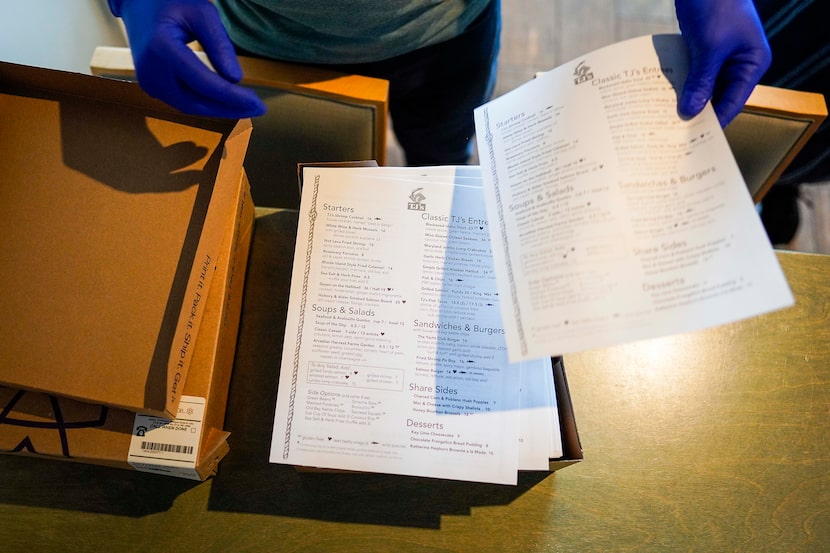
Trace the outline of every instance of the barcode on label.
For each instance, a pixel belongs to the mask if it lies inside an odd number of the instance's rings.
[[[145,451],[156,451],[178,453],[188,455],[192,454],[194,447],[192,446],[188,446],[164,443],[159,443],[143,441],[141,443],[141,449]]]

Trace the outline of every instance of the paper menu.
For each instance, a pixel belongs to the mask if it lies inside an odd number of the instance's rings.
[[[713,326],[793,305],[792,297],[711,106],[693,120],[681,120],[676,111],[677,93],[686,73],[685,47],[680,36],[661,35],[628,40],[596,51],[553,70],[476,110],[476,126],[486,199],[510,360],[554,355]]]
[[[519,398],[521,370],[507,362],[478,168],[444,168],[410,170],[306,168],[270,459],[274,462],[330,468],[515,484],[519,460]],[[528,363],[547,367],[550,379],[550,358]]]
[[[538,363],[520,363],[520,383],[521,387],[519,417],[519,470],[549,470],[549,459],[561,458],[563,454],[554,383],[550,376],[552,366]]]

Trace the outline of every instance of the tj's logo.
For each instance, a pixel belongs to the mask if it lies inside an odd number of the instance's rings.
[[[426,209],[426,205],[424,201],[427,197],[422,193],[423,188],[416,188],[409,194],[408,210],[425,211]]]
[[[574,77],[574,84],[576,85],[592,80],[594,77],[589,66],[585,65],[584,60],[578,64],[573,73]]]

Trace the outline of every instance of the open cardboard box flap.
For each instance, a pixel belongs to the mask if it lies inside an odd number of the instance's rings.
[[[0,418],[0,451],[17,454],[135,469],[202,480],[216,473],[218,463],[229,450],[227,440],[229,433],[223,430],[225,413],[240,317],[244,281],[253,228],[253,207],[245,178],[238,188],[238,206],[236,223],[225,239],[217,261],[214,282],[204,300],[204,315],[199,335],[194,344],[192,364],[189,376],[183,387],[183,396],[205,402],[200,425],[201,433],[191,466],[179,461],[169,463],[162,446],[178,444],[159,442],[136,455],[134,430],[140,417],[132,412],[45,394],[0,387],[0,403],[3,407],[3,414]]]
[[[221,242],[234,223],[236,193],[251,129],[250,120],[232,121],[186,116],[147,96],[137,84],[0,62],[0,210],[1,232],[0,305],[0,384],[161,416],[175,416],[202,319],[204,298],[210,287]]]

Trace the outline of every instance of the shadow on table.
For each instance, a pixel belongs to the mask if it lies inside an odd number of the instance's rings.
[[[169,510],[176,499],[199,483],[167,476],[136,472],[122,469],[69,462],[61,462],[51,459],[2,456],[0,460],[0,505],[14,505],[45,508],[52,510],[68,510],[122,516],[139,517]]]
[[[232,458],[226,458],[222,470],[213,483],[208,508],[212,510],[293,517],[326,521],[439,529],[442,515],[469,515],[472,507],[507,505],[545,478],[553,475],[538,473],[521,474],[517,487],[377,474],[298,474],[293,467],[267,464],[267,446],[260,451],[254,452],[240,452]],[[241,457],[256,454],[256,460]]]

